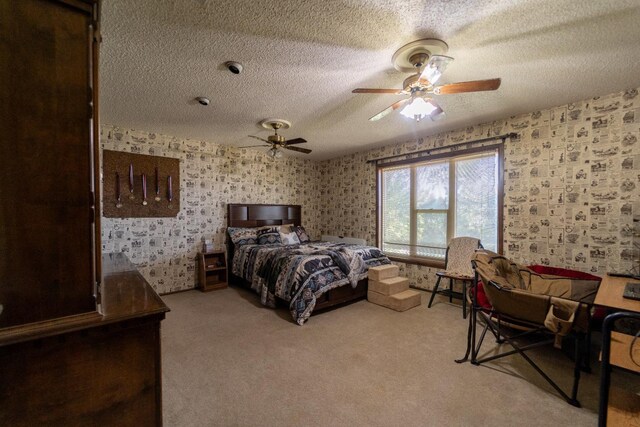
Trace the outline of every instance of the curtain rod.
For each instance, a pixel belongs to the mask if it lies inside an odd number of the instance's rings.
[[[501,139],[503,144],[507,138],[512,138],[517,136],[517,133],[507,133],[509,134],[498,135],[493,137],[489,137],[476,140],[459,143],[440,147],[436,147],[428,149],[412,152],[390,156],[379,158],[367,160],[366,163],[376,163],[380,161],[387,160],[400,157],[410,156],[416,154],[423,154],[421,153],[431,154],[431,152],[436,151],[447,149],[452,149],[456,147],[470,145],[484,142],[494,140]],[[423,156],[418,156],[417,158],[425,157]]]

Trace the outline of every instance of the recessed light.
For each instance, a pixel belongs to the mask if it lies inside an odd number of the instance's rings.
[[[232,61],[227,61],[229,62],[225,62],[225,66],[226,66],[228,70],[234,74],[240,74],[243,70],[243,65],[238,62]]]

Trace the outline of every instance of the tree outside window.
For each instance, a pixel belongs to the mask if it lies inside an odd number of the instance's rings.
[[[431,160],[407,161],[378,166],[379,198],[378,202],[379,220],[379,245],[390,257],[444,260],[448,241],[454,237],[467,236],[479,238],[485,248],[495,251],[500,251],[502,191],[501,186],[502,155],[501,146],[455,152],[447,156],[439,155]]]

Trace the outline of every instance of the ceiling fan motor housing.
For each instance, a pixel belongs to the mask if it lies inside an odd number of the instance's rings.
[[[427,86],[423,83],[419,81],[420,74],[415,74],[410,76],[403,81],[403,90],[408,93],[418,90],[425,89]]]
[[[268,136],[268,140],[273,143],[279,144],[283,144],[285,142],[285,138],[281,135],[277,134],[273,135]]]

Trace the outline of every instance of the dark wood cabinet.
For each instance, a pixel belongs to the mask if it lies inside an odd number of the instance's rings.
[[[99,0],[0,0],[0,425],[23,426],[43,425],[78,426],[92,425],[157,426],[162,424],[161,399],[160,323],[168,309],[150,286],[122,254],[105,257],[103,278],[100,245],[98,118],[98,87]]]
[[[96,184],[97,130],[94,120],[97,95],[94,90],[97,80],[97,5],[96,1],[0,0],[0,114],[0,303],[3,309],[0,315],[0,328],[95,311],[94,292],[100,276],[99,245],[99,197]]]
[[[227,271],[224,251],[213,251],[211,252],[202,252],[198,254],[199,277],[199,286],[201,291],[208,291],[216,289],[227,288]]]

